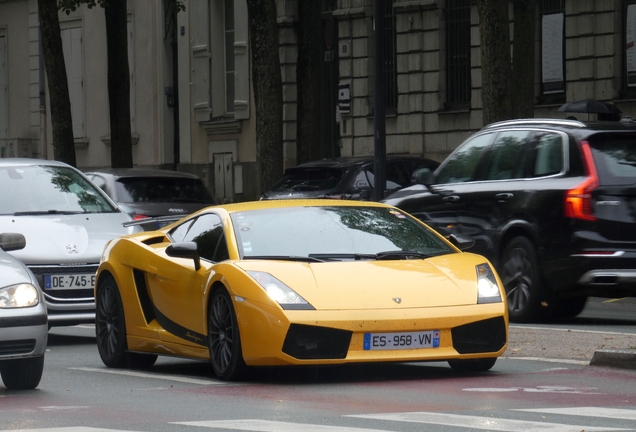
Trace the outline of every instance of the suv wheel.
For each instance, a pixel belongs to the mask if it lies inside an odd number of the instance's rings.
[[[542,289],[538,269],[538,260],[534,245],[528,238],[520,236],[512,239],[507,245],[503,254],[500,275],[505,287],[508,303],[509,317],[511,322],[527,322],[535,318],[540,306]]]

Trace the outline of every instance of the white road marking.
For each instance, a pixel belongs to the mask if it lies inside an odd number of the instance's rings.
[[[468,388],[462,389],[463,391],[474,392],[512,392],[517,391],[533,393],[547,393],[570,394],[603,394],[595,391],[599,388],[591,387],[576,387],[554,386],[539,386],[530,388],[518,387],[490,388]]]
[[[554,331],[569,332],[588,333],[595,334],[612,335],[635,336],[636,338],[636,333],[635,333],[604,331],[584,330],[580,329],[558,328],[549,327],[531,326],[527,326],[515,325],[510,328],[528,329],[539,330]]]
[[[93,368],[82,367],[78,368],[68,368],[74,370],[79,370],[89,372],[93,372],[106,373],[118,375],[131,376],[142,378],[148,378],[165,380],[200,385],[237,385],[218,381],[197,379],[191,378],[158,374],[145,373],[126,370],[107,369]]]
[[[305,432],[392,432],[385,430],[348,427],[308,424],[283,422],[253,419],[246,419],[244,420],[230,420],[208,421],[176,422],[172,422],[171,424],[217,428],[246,431],[269,432],[296,432],[300,431]]]
[[[514,411],[534,412],[556,414],[582,416],[600,418],[625,419],[626,420],[636,420],[636,409],[605,408],[597,407],[573,407],[571,408],[556,408],[534,409],[514,409]]]
[[[95,428],[91,427],[60,427],[58,428],[49,428],[27,429],[21,429],[11,430],[11,432],[139,432],[135,431],[116,429]]]
[[[360,415],[351,415],[347,417],[418,423],[430,424],[497,431],[514,432],[591,432],[608,431],[631,430],[618,428],[596,427],[563,424],[544,422],[539,422],[489,417],[426,412],[408,412],[406,413],[372,414]]]

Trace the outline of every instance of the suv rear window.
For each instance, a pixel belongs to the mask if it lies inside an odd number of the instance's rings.
[[[602,185],[630,185],[636,183],[636,135],[621,135],[599,134],[590,138],[589,142],[592,149],[595,162],[600,181]]]
[[[141,178],[119,178],[116,183],[118,200],[123,203],[148,202],[209,203],[213,202],[212,198],[207,189],[199,179],[160,177],[145,177]]]
[[[337,168],[321,167],[303,167],[301,168],[290,168],[286,170],[284,176],[272,187],[271,191],[311,191],[332,189],[336,187],[344,175],[345,171]]]

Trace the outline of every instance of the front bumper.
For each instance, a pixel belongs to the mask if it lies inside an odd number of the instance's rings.
[[[0,360],[4,360],[29,357],[37,357],[43,355],[46,349],[48,330],[47,314],[44,306],[41,304],[31,308],[7,309],[0,310]]]

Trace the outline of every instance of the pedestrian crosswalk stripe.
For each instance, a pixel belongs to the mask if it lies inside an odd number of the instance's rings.
[[[186,422],[172,422],[171,424],[206,427],[246,431],[267,432],[296,432],[300,431],[305,432],[392,432],[387,430],[359,428],[353,427],[334,426],[296,423],[251,419],[245,419],[243,420],[196,421]]]
[[[481,416],[461,415],[441,413],[423,412],[407,412],[403,413],[372,414],[360,415],[350,415],[345,417],[352,417],[370,419],[430,424],[478,429],[493,431],[520,432],[567,432],[579,431],[593,432],[608,431],[631,430],[618,428],[596,427],[563,424],[498,418]]]
[[[636,420],[636,409],[625,409],[601,407],[573,407],[571,408],[555,408],[533,409],[516,409],[513,411],[518,411],[544,413],[580,416],[600,418],[607,418],[629,420]]]

